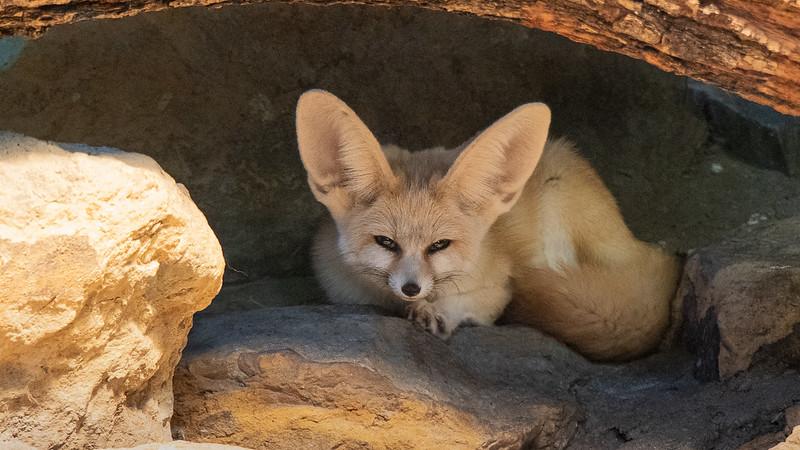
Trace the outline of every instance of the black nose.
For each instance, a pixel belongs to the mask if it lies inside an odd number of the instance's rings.
[[[421,290],[420,286],[415,283],[407,283],[403,285],[401,289],[404,294],[410,297],[413,297],[417,295]]]

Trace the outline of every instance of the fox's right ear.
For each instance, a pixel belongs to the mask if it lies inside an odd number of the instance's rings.
[[[395,178],[377,140],[355,113],[342,101],[335,96],[323,90],[309,90],[299,97],[296,114],[296,127],[300,156],[308,174],[308,181],[315,198],[327,207],[336,220],[356,204],[370,201],[394,183]]]

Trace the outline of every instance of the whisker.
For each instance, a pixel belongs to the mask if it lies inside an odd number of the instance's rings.
[[[462,294],[463,292],[458,282],[462,278],[468,275],[466,272],[460,271],[449,271],[434,277],[434,292],[441,293],[443,286],[448,285],[452,286],[458,294]]]
[[[375,278],[382,281],[388,281],[390,274],[389,272],[385,270],[380,268],[363,265],[359,265],[354,268],[357,273],[369,277]]]

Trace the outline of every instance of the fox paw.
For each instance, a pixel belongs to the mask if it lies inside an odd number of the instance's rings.
[[[433,335],[443,339],[448,339],[451,335],[455,327],[452,326],[444,315],[440,314],[432,303],[425,301],[418,301],[411,304],[406,307],[407,319],[411,321]]]

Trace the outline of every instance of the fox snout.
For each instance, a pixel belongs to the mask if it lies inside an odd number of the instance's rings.
[[[421,289],[419,285],[414,282],[409,282],[402,285],[401,289],[402,293],[410,297],[414,297],[420,293]]]
[[[395,295],[406,301],[414,301],[425,298],[431,293],[433,286],[433,281],[431,276],[425,273],[424,266],[420,257],[410,255],[401,259],[398,263],[396,269],[390,275],[388,279],[389,286]]]

